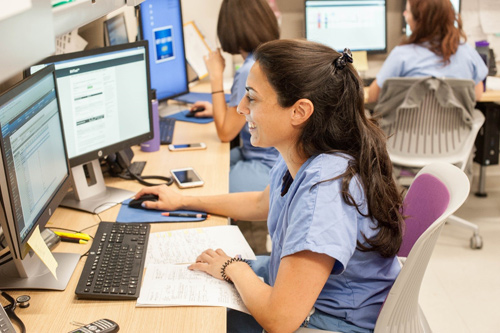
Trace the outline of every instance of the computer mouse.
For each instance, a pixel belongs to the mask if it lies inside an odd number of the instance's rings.
[[[128,205],[129,205],[130,208],[145,208],[141,206],[144,201],[154,201],[154,202],[158,201],[159,197],[157,195],[151,194],[147,194],[140,197],[141,198],[131,200]]]
[[[200,107],[196,107],[189,111],[186,115],[186,117],[194,117],[196,113],[204,111],[206,109],[202,106],[198,106]]]

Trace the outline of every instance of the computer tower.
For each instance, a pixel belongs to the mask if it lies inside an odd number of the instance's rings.
[[[485,116],[485,121],[483,126],[480,130],[475,142],[476,151],[474,161],[482,165],[495,165],[499,163],[500,128],[500,104],[489,102],[478,102],[476,106]]]

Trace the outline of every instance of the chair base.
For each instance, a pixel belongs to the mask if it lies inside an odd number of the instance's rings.
[[[470,247],[473,249],[481,249],[483,245],[483,242],[482,237],[479,233],[479,228],[477,225],[470,222],[454,215],[451,215],[448,219],[447,221],[448,223],[460,226],[465,227],[472,230],[473,231],[473,235],[470,240]]]

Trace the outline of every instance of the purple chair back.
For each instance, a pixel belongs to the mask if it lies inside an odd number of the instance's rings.
[[[418,176],[412,183],[408,192],[405,197],[403,205],[403,214],[408,217],[405,220],[405,226],[402,245],[398,253],[399,257],[407,257],[415,243],[418,239],[432,223],[444,213],[448,206],[450,199],[450,195],[446,185],[441,182],[441,180],[430,174],[423,174]]]

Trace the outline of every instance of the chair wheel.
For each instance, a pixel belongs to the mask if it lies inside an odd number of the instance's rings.
[[[481,236],[479,235],[473,235],[470,240],[470,247],[473,249],[481,249],[483,245],[483,241]]]

